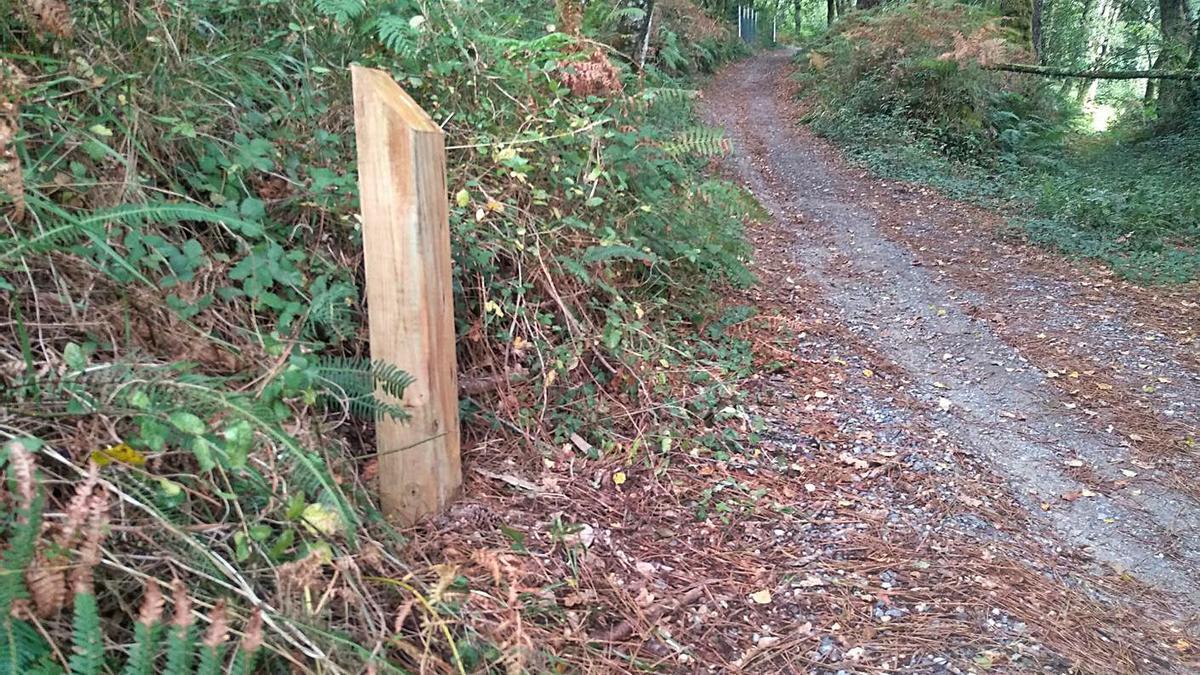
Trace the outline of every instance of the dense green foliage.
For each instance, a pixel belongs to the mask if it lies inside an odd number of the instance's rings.
[[[1154,137],[1110,138],[1091,141],[1081,139],[1067,148],[1064,157],[1033,176],[1014,175],[1011,180],[1027,186],[1031,199],[1036,201],[1039,216],[1019,221],[1035,239],[1059,247],[1068,252],[1102,260],[1127,277],[1140,282],[1184,282],[1200,278],[1200,178],[1200,133],[1193,132]]]
[[[956,57],[956,36],[961,53],[972,56],[986,50],[1021,59],[1022,51],[1004,39],[1007,35],[993,14],[983,9],[959,4],[889,6],[881,10],[854,13],[839,22],[811,45],[802,81],[821,90],[816,116],[839,124],[840,119],[868,119],[904,136],[903,142],[921,142],[952,158],[975,162],[1020,149],[1053,123],[1057,115],[1052,97],[1037,80],[984,69],[975,60]]]
[[[213,633],[205,644],[189,622],[160,631],[130,625],[127,596],[136,578],[185,579],[187,593],[208,612],[223,597],[266,614],[271,661],[354,670],[370,658],[385,672],[413,657],[394,643],[400,630],[432,630],[433,649],[459,660],[441,615],[453,611],[421,596],[421,581],[402,559],[403,538],[381,521],[370,496],[371,423],[380,416],[405,417],[394,400],[412,380],[392,365],[367,361],[349,70],[353,61],[389,70],[447,132],[456,315],[464,380],[498,380],[500,392],[474,393],[465,404],[468,437],[521,438],[539,448],[586,430],[598,453],[642,437],[680,438],[682,427],[722,406],[716,381],[686,382],[695,395],[672,400],[685,364],[722,375],[744,366],[744,352],[692,327],[712,314],[716,287],[748,282],[742,227],[754,204],[740,189],[705,175],[706,160],[726,148],[718,133],[697,126],[686,79],[740,53],[724,25],[709,18],[700,32],[673,21],[655,22],[644,72],[595,41],[628,46],[640,21],[635,8],[589,2],[578,27],[546,2],[370,3],[355,1],[190,0],[150,6],[103,2],[72,6],[73,37],[12,15],[0,24],[4,60],[23,71],[16,143],[24,220],[6,217],[0,236],[0,357],[0,435],[37,440],[37,462],[57,486],[43,495],[49,509],[62,511],[94,459],[123,506],[112,513],[123,531],[147,534],[107,539],[108,566],[96,580],[96,592],[75,597],[75,621],[51,602],[37,633],[24,618],[6,618],[5,659],[82,673],[131,667],[144,669],[161,634],[168,672],[215,671],[252,664]],[[0,597],[3,617],[28,594],[22,579],[40,554],[73,564],[82,554],[37,535],[41,515],[11,511]],[[375,576],[403,578],[406,598],[422,598],[418,627],[395,628],[395,596],[344,570],[364,548],[374,551]],[[313,597],[313,585],[333,584],[359,604],[386,603],[364,617]],[[684,19],[705,17],[694,5],[676,2],[671,10]],[[718,447],[723,438],[691,436]]]
[[[997,61],[1026,62],[1034,59],[1019,37],[988,9],[956,3],[896,4],[847,16],[798,56],[802,94],[810,106],[807,118],[815,130],[846,146],[854,156],[887,176],[936,184],[953,196],[998,204],[1021,204],[1016,222],[1035,239],[1070,253],[1102,260],[1129,278],[1145,282],[1180,282],[1200,277],[1200,191],[1200,165],[1197,160],[1198,135],[1193,131],[1157,132],[1132,114],[1108,133],[1095,133],[1076,95],[1064,96],[1064,87],[1042,78],[987,69],[984,64]]]

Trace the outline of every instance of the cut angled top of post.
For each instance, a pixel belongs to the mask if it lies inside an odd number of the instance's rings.
[[[352,81],[357,103],[359,93],[370,97],[376,102],[390,107],[396,110],[405,122],[415,130],[440,133],[441,129],[421,106],[407,94],[391,76],[384,71],[352,65],[351,69]]]

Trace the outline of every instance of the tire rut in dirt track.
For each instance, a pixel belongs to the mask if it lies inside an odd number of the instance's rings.
[[[1150,362],[1171,373],[1176,396],[1163,405],[1167,419],[1195,430],[1200,376],[1171,340],[1143,339],[1147,331],[1109,317],[1121,330],[1100,335],[1088,333],[1095,308],[1072,303],[1074,277],[1048,274],[1032,268],[1006,271],[1014,286],[1029,287],[1031,298],[1054,297],[1054,316],[999,289],[956,285],[954,278],[918,261],[918,252],[880,224],[886,215],[872,190],[894,191],[895,185],[853,175],[831,159],[827,148],[796,128],[791,109],[775,95],[791,73],[791,52],[776,50],[725,70],[706,91],[708,121],[726,129],[735,147],[729,166],[791,236],[784,259],[794,266],[789,273],[816,286],[843,325],[908,373],[908,395],[929,405],[912,410],[929,425],[944,431],[1007,477],[1014,495],[1068,546],[1086,547],[1095,558],[1168,592],[1183,596],[1193,608],[1200,596],[1200,501],[1179,486],[1196,473],[1172,484],[1165,468],[1146,463],[1102,421],[1077,414],[1052,395],[1044,365],[1032,362],[979,313],[1002,312],[1047,332],[1061,329],[1063,321],[1073,319],[1083,338],[1100,341],[1134,370]],[[937,233],[938,215],[925,213],[929,232]],[[1110,344],[1127,336],[1128,344]]]

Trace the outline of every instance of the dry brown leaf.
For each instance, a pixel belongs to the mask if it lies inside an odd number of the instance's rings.
[[[65,605],[67,594],[65,567],[61,562],[50,561],[42,551],[38,551],[35,555],[34,559],[25,572],[25,580],[37,617],[48,618],[58,613]]]
[[[601,49],[596,49],[587,60],[579,62],[567,61],[560,62],[559,79],[575,96],[586,96],[593,95],[602,97],[621,92],[623,88],[620,79],[620,73]]]
[[[217,599],[209,614],[210,625],[204,636],[202,644],[207,647],[215,650],[227,641],[229,636],[229,628],[226,599]]]
[[[63,38],[67,38],[73,36],[73,23],[69,8],[64,0],[27,0],[28,9],[32,12],[40,29],[44,32]]]
[[[0,194],[8,197],[13,206],[11,216],[12,220],[19,221],[23,219],[25,207],[23,184],[23,175],[15,144],[15,140],[18,130],[19,105],[26,79],[23,73],[15,66],[0,58]]]
[[[191,626],[193,620],[191,613],[191,600],[187,593],[186,587],[182,580],[176,578],[172,584],[172,598],[175,608],[172,622],[175,627],[180,628],[186,628]]]

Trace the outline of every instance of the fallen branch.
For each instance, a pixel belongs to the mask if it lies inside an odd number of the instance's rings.
[[[513,371],[479,376],[459,376],[458,385],[459,394],[463,396],[473,396],[499,389],[502,386],[516,383],[522,381],[529,374],[525,368],[519,368]]]
[[[1081,70],[1024,64],[995,63],[981,66],[987,70],[994,70],[1039,75],[1049,77],[1122,80],[1133,79],[1155,79],[1188,80],[1200,81],[1200,71],[1172,70],[1149,70],[1127,71],[1092,70]]]

